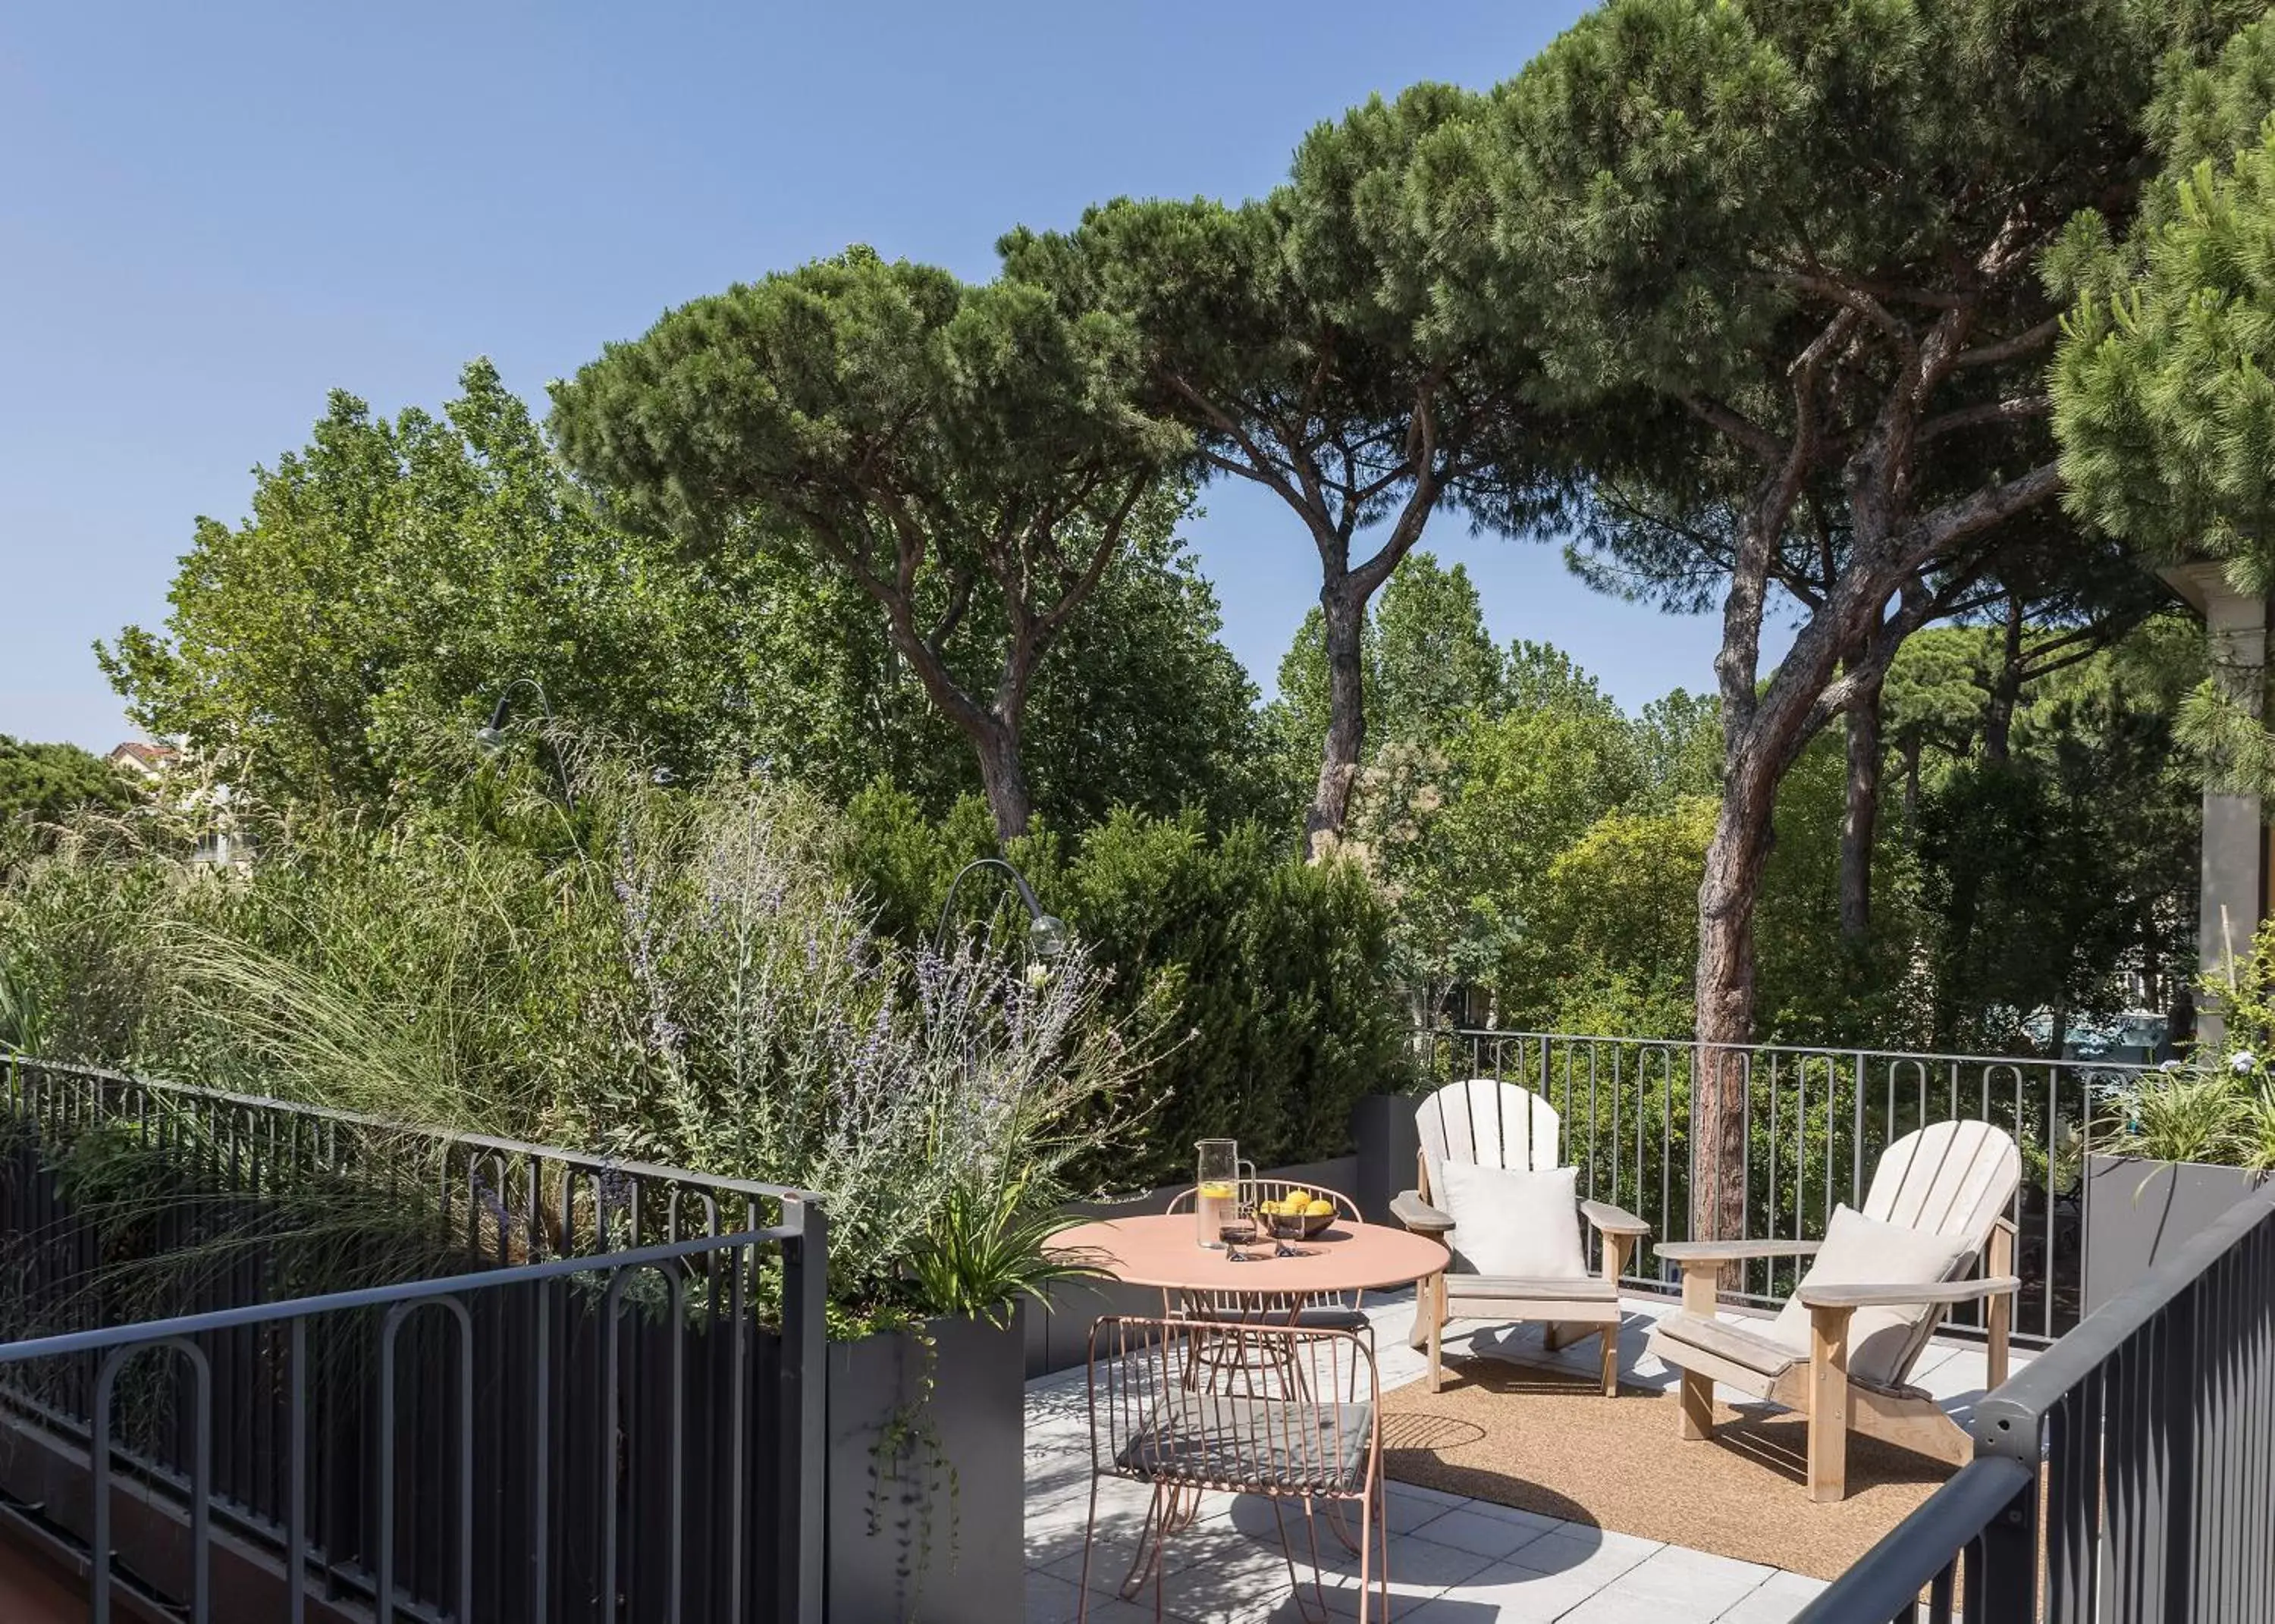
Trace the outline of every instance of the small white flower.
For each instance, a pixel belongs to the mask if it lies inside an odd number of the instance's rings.
[[[2228,1065],[2231,1071],[2237,1075],[2247,1075],[2255,1069],[2257,1064],[2256,1057],[2248,1050],[2238,1050],[2232,1053],[2228,1058]]]

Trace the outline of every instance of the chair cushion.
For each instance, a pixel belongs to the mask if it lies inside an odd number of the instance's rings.
[[[1366,1482],[1373,1406],[1365,1401],[1339,1405],[1233,1395],[1196,1389],[1158,1401],[1115,1455],[1116,1467],[1141,1477],[1223,1485],[1356,1493]]]
[[[1843,1204],[1836,1206],[1823,1244],[1803,1279],[1803,1284],[1928,1285],[1949,1280],[1974,1251],[1967,1241],[1873,1220]],[[1923,1322],[1940,1311],[1931,1304],[1901,1307],[1868,1307],[1856,1310],[1850,1319],[1847,1366],[1851,1378],[1877,1386],[1893,1386],[1903,1380]],[[1772,1339],[1806,1360],[1810,1353],[1810,1313],[1797,1297],[1788,1300],[1766,1331]]]
[[[1447,1236],[1458,1271],[1485,1275],[1542,1280],[1575,1279],[1587,1274],[1576,1206],[1576,1169],[1573,1167],[1519,1171],[1447,1160],[1441,1169],[1446,1188],[1435,1193],[1456,1226]]]
[[[1282,1326],[1291,1325],[1305,1329],[1366,1332],[1372,1324],[1363,1310],[1332,1303],[1306,1304],[1291,1314],[1283,1307],[1236,1307],[1211,1303],[1186,1308],[1181,1317],[1213,1325]]]

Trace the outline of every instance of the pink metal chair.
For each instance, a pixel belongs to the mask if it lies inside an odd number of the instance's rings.
[[[1153,1493],[1125,1595],[1151,1573],[1156,1620],[1161,1617],[1162,1552],[1167,1540],[1190,1522],[1201,1494],[1212,1491],[1260,1495],[1272,1504],[1298,1609],[1307,1620],[1328,1617],[1319,1571],[1316,1508],[1358,1506],[1358,1621],[1390,1619],[1381,1457],[1379,1386],[1373,1352],[1353,1331],[1290,1325],[1246,1325],[1231,1333],[1245,1341],[1273,1340],[1269,1356],[1248,1362],[1237,1392],[1193,1374],[1225,1328],[1187,1318],[1107,1316],[1092,1326],[1087,1373],[1092,1455],[1092,1497],[1085,1542],[1079,1620],[1087,1624],[1091,1558],[1096,1533],[1099,1484],[1108,1476],[1150,1484]],[[1303,1510],[1311,1571],[1307,1601],[1285,1512],[1292,1500]],[[1379,1598],[1379,1613],[1370,1610],[1370,1587]]]

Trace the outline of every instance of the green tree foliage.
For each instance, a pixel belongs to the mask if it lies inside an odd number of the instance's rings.
[[[915,788],[938,811],[981,782],[973,757],[896,651],[871,600],[850,581],[766,548],[695,555],[604,524],[554,461],[537,427],[487,363],[476,362],[440,419],[414,410],[382,420],[351,397],[336,394],[308,446],[256,475],[252,518],[234,529],[205,520],[173,587],[174,610],[162,637],[129,628],[103,657],[144,726],[183,735],[232,782],[277,805],[332,801],[378,804],[429,779],[437,735],[465,735],[511,677],[537,676],[563,722],[618,739],[683,782],[762,762],[842,800],[881,773]],[[1254,744],[1253,688],[1219,638],[1220,611],[1166,510],[1146,509],[1094,589],[1095,614],[1070,623],[1029,698],[1027,752],[1038,803],[1053,822],[1085,824],[1124,802],[1164,813],[1193,803],[1221,824],[1252,811],[1266,775]],[[986,631],[974,620],[951,641],[951,653],[984,659]]]
[[[2275,257],[2269,249],[2275,191],[2275,15],[2238,32],[2213,63],[2171,76],[2147,115],[2164,170],[2145,190],[2135,218],[2082,210],[2048,269],[2053,285],[2075,296],[2051,381],[2069,505],[2076,513],[2161,563],[2202,559],[2222,564],[2237,589],[2264,595],[2274,582],[2275,391],[2267,380],[2275,359]],[[2216,784],[2257,793],[2275,783],[2275,736],[2267,732],[2256,667],[2215,670],[2186,704],[2181,735]]]
[[[871,600],[892,648],[972,750],[1001,834],[1024,831],[1033,808],[1022,745],[1029,701],[1040,670],[1138,526],[1173,525],[1184,495],[1170,473],[1186,449],[1183,431],[1138,404],[1130,389],[1134,363],[1122,332],[1106,317],[1065,314],[1043,291],[1012,280],[968,287],[944,272],[855,250],[668,312],[641,340],[615,344],[555,391],[554,426],[563,453],[625,518],[707,550],[774,549],[850,583]]]
[[[2275,457],[2275,392],[2267,382],[2275,277],[2267,223],[2275,217],[2275,133],[2262,124],[2275,99],[2275,17],[2241,32],[2210,65],[2172,78],[2148,116],[2166,168],[2147,191],[2130,239],[2119,243],[2101,210],[2081,211],[2051,268],[2057,285],[2077,292],[2052,378],[2068,502],[2081,516],[2165,560],[2204,553],[2237,563],[2265,589],[2275,552],[2268,524]]]
[[[119,770],[100,758],[73,744],[34,743],[0,735],[0,823],[50,823],[86,808],[124,811],[136,804],[134,789]]]
[[[1682,796],[1712,798],[1718,793],[1721,752],[1719,704],[1712,695],[1696,694],[1679,688],[1645,705],[1636,719],[1636,744],[1645,781],[1651,790],[1663,797]]]
[[[1072,309],[1112,311],[1137,337],[1153,406],[1188,426],[1207,475],[1250,480],[1277,495],[1305,527],[1322,568],[1318,634],[1324,659],[1324,722],[1307,830],[1312,842],[1341,827],[1372,720],[1365,695],[1364,632],[1370,600],[1389,581],[1440,504],[1461,503],[1510,529],[1523,529],[1558,500],[1557,433],[1526,406],[1524,347],[1461,337],[1432,318],[1408,193],[1412,154],[1434,133],[1470,116],[1476,99],[1447,87],[1423,85],[1314,128],[1297,149],[1289,182],[1262,200],[1231,208],[1212,201],[1115,201],[1091,210],[1074,233],[1012,232],[1001,245],[1009,270],[1054,288]]]
[[[1781,0],[1611,0],[1557,40],[1496,97],[1491,116],[1435,140],[1425,159],[1440,304],[1448,318],[1538,349],[1543,373],[1577,403],[1636,388],[1681,406],[1692,427],[1639,448],[1641,499],[1599,505],[1608,546],[1698,562],[1719,581],[1725,633],[1718,666],[1725,745],[1720,821],[1700,893],[1699,1038],[1748,1040],[1755,1013],[1755,921],[1780,782],[1825,723],[1876,690],[1902,638],[1948,607],[2004,521],[2052,498],[2060,487],[2037,375],[2057,329],[2032,267],[2072,212],[2129,189],[2141,166],[2140,113],[2167,49],[2208,43],[2201,16],[2150,0],[2015,7],[2003,0],[1793,4]],[[1704,1155],[1727,1176],[1701,1181],[1696,1234],[1735,1233],[1741,1218],[1744,1125],[1735,1076],[1710,1078],[1699,1096]],[[1827,563],[1787,657],[1763,680],[1759,631],[1780,557],[1806,548]]]
[[[1389,903],[1355,863],[1305,863],[1262,825],[1242,825],[1213,838],[1195,815],[1160,819],[1126,810],[1063,838],[1050,830],[1009,843],[1008,853],[1111,978],[1107,1004],[1122,1023],[1164,1034],[1145,1078],[1143,1144],[1096,1175],[1107,1188],[1128,1189],[1188,1175],[1193,1139],[1228,1132],[1260,1164],[1339,1155],[1348,1145],[1349,1109],[1365,1093],[1396,1090],[1407,1072],[1409,1024],[1392,979]],[[982,808],[971,801],[935,822],[909,796],[878,784],[850,808],[849,872],[870,897],[883,928],[906,940],[932,936],[952,877],[968,861],[999,850]],[[965,882],[951,931],[1017,936],[1025,918],[1009,888],[984,872]]]
[[[2187,616],[2162,616],[2111,649],[2044,679],[2015,717],[2014,750],[2004,760],[1967,753],[1931,759],[1919,803],[1917,841],[1931,978],[1930,1041],[1973,1046],[2015,1042],[2020,1018],[2042,1008],[2066,1015],[2109,1012],[2128,1001],[2128,977],[2139,977],[2151,1000],[2172,1000],[2193,972],[2200,800],[2191,770],[2173,748],[2174,700],[2202,669],[2201,634]]]
[[[1417,551],[1394,574],[1364,620],[1360,647],[1368,740],[1440,747],[1479,710],[1492,710],[1500,702],[1506,661],[1485,626],[1481,600],[1463,565],[1442,568],[1430,552]],[[1292,788],[1299,779],[1308,794],[1331,721],[1324,616],[1317,608],[1309,612],[1280,666],[1278,695],[1266,711],[1265,728],[1274,744],[1278,770]],[[1361,766],[1372,759],[1374,749],[1362,745]]]
[[[1087,613],[1072,622],[1032,685],[1021,743],[1036,816],[1046,827],[1086,827],[1122,804],[1165,816],[1191,805],[1218,828],[1264,810],[1277,787],[1260,739],[1253,684],[1220,638],[1221,617],[1213,588],[1198,571],[1183,537],[1151,521],[1134,526],[1127,548],[1099,580]],[[734,664],[737,683],[756,697],[738,749],[720,765],[757,759],[844,802],[881,776],[903,788],[935,817],[983,786],[973,753],[895,650],[869,599],[847,585],[770,554],[742,557],[720,607],[735,630],[718,654]],[[986,634],[969,626],[949,644],[953,658]]]
[[[1539,921],[1541,936],[1558,948],[1558,956],[1543,962],[1532,992],[1534,1017],[1548,1030],[1599,1035],[1679,1037],[1691,1026],[1691,987],[1696,961],[1695,898],[1717,809],[1709,797],[1680,794],[1670,802],[1608,811],[1556,857],[1548,870]]]
[[[181,736],[237,784],[277,804],[385,800],[401,778],[419,772],[436,725],[474,726],[503,682],[525,674],[541,680],[555,706],[601,731],[639,740],[661,767],[694,772],[744,697],[717,679],[714,650],[731,640],[699,580],[663,552],[601,525],[554,464],[534,422],[487,361],[475,361],[442,418],[412,408],[390,421],[337,391],[307,447],[256,472],[251,517],[235,528],[202,517],[170,593],[171,609],[162,635],[129,627],[100,657],[137,723],[154,733]]]

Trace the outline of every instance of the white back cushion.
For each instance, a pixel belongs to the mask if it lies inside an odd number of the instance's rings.
[[[1493,1276],[1540,1279],[1576,1279],[1587,1273],[1576,1210],[1576,1168],[1511,1170],[1450,1160],[1444,1165],[1446,1185],[1439,1198],[1456,1226],[1446,1238],[1459,1272]]]
[[[1928,1285],[1951,1279],[1975,1256],[1976,1246],[1961,1238],[1878,1220],[1843,1204],[1837,1205],[1822,1246],[1802,1280],[1802,1285]],[[1850,1318],[1847,1368],[1850,1377],[1883,1387],[1901,1381],[1916,1353],[1916,1331],[1939,1314],[1938,1307],[1922,1305],[1858,1308]],[[1805,1358],[1810,1355],[1810,1313],[1795,1293],[1769,1327],[1772,1338]]]

